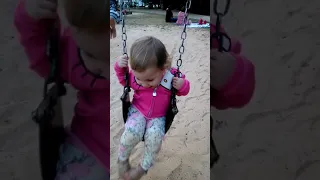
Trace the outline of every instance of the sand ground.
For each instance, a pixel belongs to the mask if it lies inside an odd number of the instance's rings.
[[[154,166],[143,179],[170,179],[174,180],[179,179],[187,179],[202,180],[209,179],[209,128],[208,124],[209,114],[209,51],[209,29],[187,29],[186,51],[183,57],[183,63],[181,71],[186,74],[186,76],[191,83],[191,90],[189,95],[185,97],[178,97],[178,107],[180,111],[176,118],[170,130],[167,134],[161,150],[157,158]],[[160,16],[156,14],[134,12],[133,15],[128,15],[127,20],[128,47],[129,49],[134,40],[143,36],[150,35],[157,37],[165,44],[168,51],[173,58],[173,66],[176,65],[175,61],[178,56],[178,52],[181,42],[180,38],[182,29],[174,24],[164,24],[164,16]],[[124,88],[120,86],[112,68],[111,73],[111,126],[111,179],[115,180],[118,179],[117,170],[117,153],[120,138],[124,128],[121,111],[121,102],[119,99]],[[122,45],[120,36],[116,39],[111,41],[111,61],[113,65],[116,61],[116,57],[122,54]],[[133,164],[139,163],[142,156],[143,148],[143,143],[140,143],[135,149],[132,154],[131,160]],[[120,35],[121,24],[117,28]]]
[[[220,180],[295,180],[315,180],[320,178],[320,147],[319,143],[320,131],[319,95],[320,61],[319,44],[320,16],[319,1],[313,0],[299,1],[293,0],[267,0],[263,1],[251,0],[243,0],[239,1],[232,1],[230,14],[224,20],[227,30],[241,40],[244,46],[244,53],[255,63],[257,78],[256,92],[252,101],[246,108],[239,110],[215,111],[214,116],[218,125],[214,136],[222,159],[211,173],[211,179]]]

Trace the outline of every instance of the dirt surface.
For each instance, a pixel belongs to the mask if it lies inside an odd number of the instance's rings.
[[[319,33],[320,27],[320,20],[319,1],[313,0],[300,1],[276,0],[257,1],[253,0],[232,1],[230,12],[224,20],[228,32],[242,40],[245,55],[256,64],[256,91],[251,103],[245,109],[222,111],[213,113],[218,125],[213,135],[222,158],[211,173],[211,179],[220,180],[295,180],[315,180],[320,178],[320,147],[319,143],[320,133],[320,114],[319,109],[320,101],[320,86],[319,82],[320,74],[320,55],[319,51],[320,39]]]

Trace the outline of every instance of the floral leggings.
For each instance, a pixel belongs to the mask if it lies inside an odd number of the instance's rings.
[[[141,167],[146,171],[152,167],[155,157],[159,151],[162,143],[162,140],[165,134],[165,117],[156,118],[152,119],[147,119],[135,108],[132,105],[129,110],[128,117],[127,121],[125,125],[125,130],[122,135],[120,141],[119,156],[119,160],[122,161],[128,160],[132,150],[142,139],[144,136],[145,148],[144,155],[141,163]]]
[[[75,146],[74,144],[67,142],[61,146],[60,151],[60,159],[57,165],[57,176],[54,180],[109,180],[110,176],[104,167],[97,161],[95,157],[84,150]]]

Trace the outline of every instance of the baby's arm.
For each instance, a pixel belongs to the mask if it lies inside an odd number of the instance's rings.
[[[29,60],[30,68],[34,71],[39,75],[44,78],[48,77],[50,70],[50,65],[47,53],[47,43],[48,43],[50,27],[54,24],[54,20],[36,20],[29,16],[30,15],[26,12],[25,5],[25,1],[21,0],[18,5],[15,11],[14,18],[14,24],[19,34],[20,42],[23,47],[26,54]],[[63,72],[68,68],[64,66],[61,68],[62,74],[68,74]],[[65,80],[67,79],[64,77],[62,78]]]
[[[178,78],[182,78],[184,81],[184,82],[181,88],[178,90],[176,95],[179,96],[185,96],[189,93],[190,89],[190,83],[186,78],[185,74],[182,74],[181,72],[181,76]],[[173,73],[174,75],[177,71],[177,69],[173,68],[171,70],[172,75]]]
[[[125,76],[129,69],[128,67],[123,68],[119,66],[118,62],[116,62],[114,68],[115,72],[120,84],[124,86],[125,86],[126,80],[125,81]],[[129,75],[130,77],[130,74]]]
[[[249,60],[243,56],[232,54],[230,60],[222,59],[216,60],[216,62],[213,60],[210,61],[215,65],[215,69],[222,69],[222,70],[214,72],[214,70],[210,71],[212,76],[217,76],[217,78],[211,78],[211,93],[210,97],[211,101],[211,105],[218,109],[237,108],[241,108],[250,102],[254,92],[255,88],[255,68],[253,64]],[[219,82],[219,77],[224,81]]]
[[[210,72],[211,80],[210,78],[211,89],[210,93],[211,105],[218,109],[236,108],[240,108],[244,106],[249,103],[253,95],[255,88],[255,68],[252,62],[242,55],[240,55],[241,51],[241,44],[239,41],[232,39],[231,42],[231,53],[218,53],[214,48],[217,48],[217,43],[215,39],[212,43],[214,47],[211,51],[211,57],[210,64],[211,68]],[[212,26],[211,33],[215,31],[215,26]]]

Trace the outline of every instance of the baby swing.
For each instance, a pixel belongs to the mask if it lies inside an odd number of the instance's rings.
[[[121,99],[122,103],[122,111],[124,123],[126,123],[128,114],[129,108],[131,104],[129,96],[129,93],[131,90],[129,83],[129,72],[126,72],[125,79],[125,84],[123,93],[120,99]],[[166,114],[165,133],[168,131],[173,121],[176,114],[178,113],[178,109],[176,103],[176,89],[172,88],[171,91],[171,96],[170,105],[168,109]],[[183,30],[181,35],[182,43],[179,49],[180,56],[176,63],[177,63],[177,71],[175,75],[177,77],[179,76],[180,72],[180,68],[182,64],[182,55],[184,52],[184,42],[187,36],[186,30],[187,26],[188,13],[187,12],[189,8],[190,10],[191,4],[191,0],[187,0],[186,3],[185,16],[184,21],[185,21]],[[125,16],[124,14],[122,21],[122,31],[123,51],[123,55],[124,55],[128,56],[127,51],[126,43],[127,39],[127,37],[125,25]]]
[[[56,23],[51,29],[51,34],[50,38],[48,42],[48,55],[50,63],[50,73],[44,84],[43,99],[35,111],[32,112],[32,117],[33,121],[37,123],[39,127],[39,145],[40,163],[42,179],[45,180],[54,180],[56,176],[56,166],[59,159],[59,149],[61,144],[63,143],[66,136],[65,134],[62,116],[57,113],[62,113],[60,103],[60,97],[66,95],[66,89],[64,83],[62,79],[59,75],[60,68],[59,59],[59,29]],[[49,90],[48,88],[50,84],[53,84]],[[55,112],[56,109],[59,112]]]
[[[221,52],[229,52],[231,48],[231,40],[229,36],[225,33],[221,32],[221,21],[222,17],[226,15],[228,13],[230,5],[230,0],[226,0],[226,3],[225,8],[223,12],[219,12],[218,9],[218,0],[214,0],[213,9],[214,7],[214,12],[216,16],[216,32],[210,35],[210,41],[211,43],[213,39],[216,39],[218,43],[218,50]],[[210,155],[210,167],[212,168],[214,165],[219,159],[219,154],[217,151],[214,141],[212,137],[212,134],[214,122],[212,116],[210,116],[210,150],[211,157]],[[224,41],[222,41],[226,38],[229,43],[227,48],[224,47]],[[210,89],[211,92],[214,89]]]

